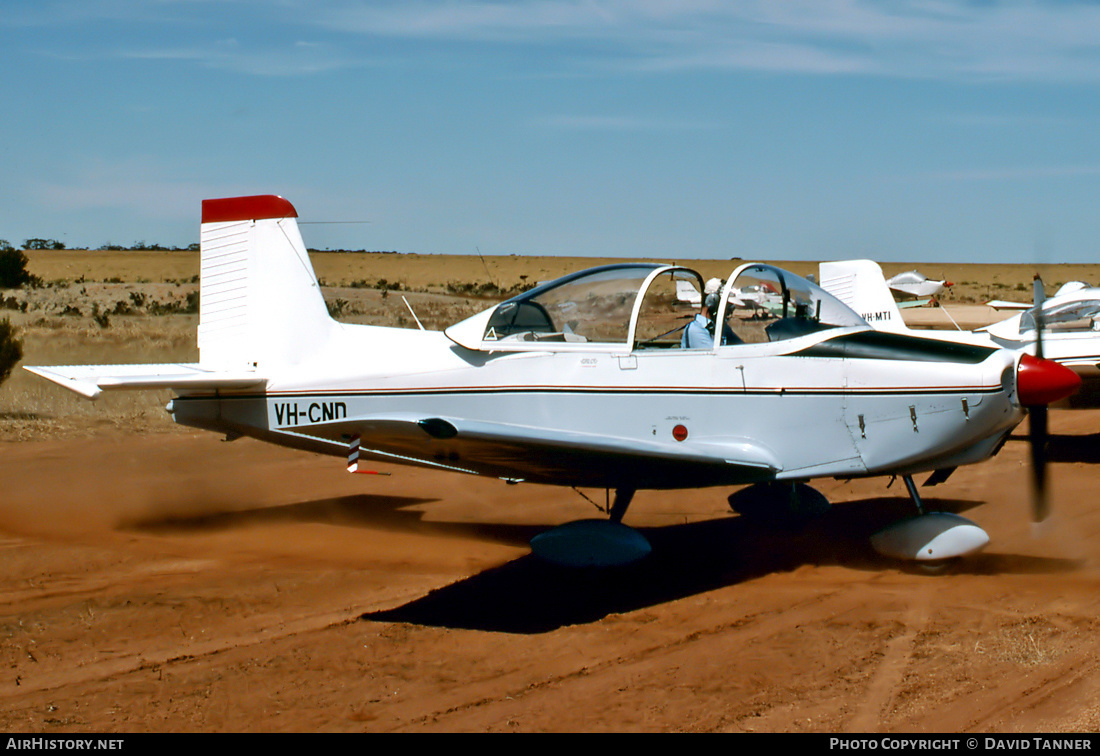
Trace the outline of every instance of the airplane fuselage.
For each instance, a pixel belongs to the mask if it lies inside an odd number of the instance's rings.
[[[598,349],[480,353],[458,346],[438,332],[342,325],[340,332],[310,363],[327,366],[323,378],[307,363],[270,376],[263,392],[184,393],[172,402],[173,417],[180,423],[333,454],[346,453],[350,418],[382,418],[376,433],[362,432],[362,452],[394,460],[546,483],[615,485],[620,473],[612,470],[605,479],[596,471],[552,460],[471,450],[448,438],[413,437],[385,426],[384,418],[456,417],[475,422],[535,428],[572,437],[611,438],[683,455],[727,453],[731,460],[759,464],[759,474],[740,465],[706,471],[702,479],[660,469],[635,471],[637,487],[672,488],[743,483],[762,478],[793,480],[931,470],[983,459],[1021,418],[1013,393],[1013,358],[1003,351],[974,349],[957,356],[945,353],[933,342],[905,336],[907,351],[892,343],[852,360],[850,343],[866,339],[867,329],[841,329],[777,343],[735,345],[708,351],[639,349],[626,353]],[[395,349],[377,348],[387,339]],[[908,380],[896,381],[900,369]]]

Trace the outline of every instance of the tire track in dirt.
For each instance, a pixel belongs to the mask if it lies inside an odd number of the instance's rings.
[[[931,599],[930,591],[925,589],[914,598],[912,590],[905,599],[912,602],[908,611],[904,616],[903,631],[889,640],[883,650],[883,656],[864,693],[856,705],[856,711],[844,727],[844,731],[850,733],[873,732],[880,726],[886,712],[891,710],[911,659],[914,642],[923,628],[927,626],[930,617]]]
[[[1093,654],[1074,653],[1064,649],[1062,659],[1054,660],[1040,658],[1022,667],[1022,676],[1002,678],[997,686],[992,686],[992,699],[986,702],[979,716],[975,716],[973,709],[966,707],[957,712],[945,711],[942,723],[945,730],[956,732],[988,732],[1001,731],[1038,732],[1050,729],[1046,723],[1065,720],[1068,712],[1080,712],[1083,717],[1090,717],[1094,728],[1100,721],[1094,707],[1090,715],[1089,707],[1100,698],[1100,663]],[[1084,621],[1085,634],[1093,632],[1095,623],[1089,618],[1080,618],[1078,623],[1063,617],[1043,617],[1054,626],[1069,627]]]
[[[462,691],[470,695],[465,701],[442,710],[425,713],[409,724],[415,727],[430,723],[444,728],[473,729],[502,719],[520,718],[528,711],[532,697],[565,695],[563,688],[574,686],[603,689],[606,678],[653,676],[678,665],[669,663],[670,659],[726,633],[747,633],[750,638],[762,639],[784,627],[791,619],[801,616],[809,619],[820,615],[821,609],[814,609],[829,601],[831,593],[810,596],[793,606],[776,607],[694,627],[685,635],[669,638],[663,632],[655,644],[650,634],[644,634],[635,647],[621,644],[615,648],[615,654],[596,661],[579,661],[565,670],[552,670],[535,682],[518,682],[502,687],[500,678],[485,680],[483,686],[466,684]],[[521,669],[515,672],[516,677],[527,676],[531,670]],[[500,709],[515,712],[510,715]]]
[[[641,632],[643,637],[632,647],[621,645],[597,661],[578,661],[567,669],[552,669],[535,682],[519,682],[519,678],[530,675],[530,669],[515,670],[511,686],[499,679],[463,687],[464,701],[423,715],[408,724],[410,729],[431,728],[470,731],[498,726],[500,722],[523,722],[524,728],[554,730],[555,724],[551,716],[539,720],[539,712],[552,710],[551,700],[564,698],[587,708],[594,729],[620,730],[647,729],[644,713],[633,709],[640,691],[665,690],[668,694],[661,706],[676,709],[677,730],[747,730],[753,721],[788,706],[790,687],[811,689],[819,683],[807,680],[776,687],[754,673],[739,678],[737,663],[739,654],[753,655],[758,648],[780,656],[791,643],[792,628],[801,628],[809,633],[840,616],[858,613],[865,602],[866,584],[826,588],[809,596],[800,590],[792,604],[783,603],[788,592],[741,584],[735,589],[753,594],[745,601],[756,610],[745,614],[719,594],[682,602],[666,623],[685,630],[672,637],[662,631]],[[843,698],[824,693],[817,705],[820,717],[841,721],[847,717]],[[869,700],[886,695],[899,677],[896,671],[884,676],[886,694],[873,687]],[[689,618],[692,606],[702,601],[718,612]],[[718,669],[699,668],[699,658],[721,659]],[[905,650],[898,652],[898,664],[904,668]],[[868,707],[876,713],[881,707],[881,701]],[[919,626],[920,611],[911,623]],[[710,689],[712,693],[699,695],[697,691]],[[620,680],[633,681],[624,687]],[[668,712],[662,714],[667,725]]]
[[[363,613],[377,610],[393,601],[395,597],[389,597],[385,600],[349,606],[336,611],[303,614],[291,619],[282,614],[275,616],[264,615],[235,623],[231,635],[188,643],[185,647],[177,645],[156,649],[147,647],[135,652],[127,652],[105,659],[97,659],[78,664],[67,664],[63,667],[36,674],[33,679],[23,679],[11,686],[0,686],[0,699],[8,699],[34,693],[103,681],[141,670],[153,669],[179,663],[193,663],[199,659],[253,646],[273,644],[301,635],[320,632],[336,627],[354,624]]]

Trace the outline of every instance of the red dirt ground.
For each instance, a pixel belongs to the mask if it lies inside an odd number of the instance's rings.
[[[818,484],[835,506],[822,519],[797,533],[762,529],[729,512],[724,489],[639,493],[625,521],[649,536],[655,553],[632,568],[575,572],[538,563],[526,543],[540,529],[597,513],[574,491],[381,465],[392,477],[347,475],[341,461],[183,430],[141,436],[112,430],[92,439],[0,443],[0,629],[3,633],[0,726],[8,732],[291,731],[559,731],[1056,732],[1100,730],[1100,412],[1053,412],[1052,520],[1036,533],[1028,520],[1027,444],[1012,439],[994,460],[958,471],[945,485],[925,491],[929,506],[963,512],[990,532],[991,546],[936,576],[878,558],[868,547],[867,534],[911,510],[902,485],[882,479]]]

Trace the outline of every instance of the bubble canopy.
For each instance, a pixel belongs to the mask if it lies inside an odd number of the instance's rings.
[[[738,267],[718,291],[711,292],[699,272],[683,266],[642,263],[620,263],[579,271],[539,286],[446,329],[447,336],[464,347],[484,351],[628,351],[691,348],[685,333],[695,320],[701,329],[705,323],[713,340],[701,346],[711,349],[784,340],[839,327],[867,327],[856,313],[814,283],[775,266],[752,262]]]

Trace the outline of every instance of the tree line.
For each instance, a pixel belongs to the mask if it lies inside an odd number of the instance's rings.
[[[194,243],[183,247],[162,245],[158,243],[148,243],[144,241],[138,241],[128,246],[109,242],[94,248],[98,251],[199,251],[201,245]],[[22,244],[18,249],[27,250],[63,250],[68,249],[64,243],[55,239],[33,238],[24,240]],[[16,248],[6,240],[0,238],[0,250],[7,250]]]

